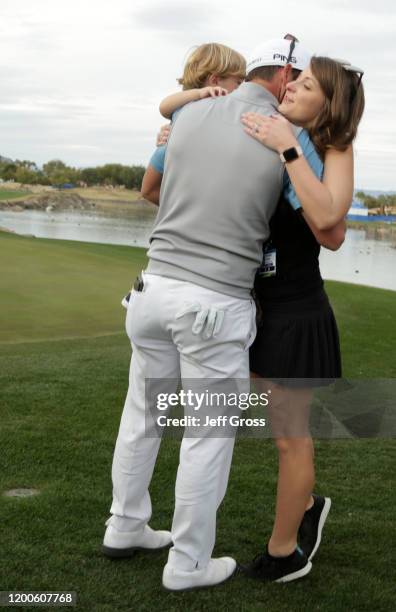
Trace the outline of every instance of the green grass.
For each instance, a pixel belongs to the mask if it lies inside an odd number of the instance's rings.
[[[7,325],[0,328],[0,342],[52,339],[62,337],[76,337],[119,332],[123,329],[124,310],[120,305],[120,299],[129,289],[138,272],[144,267],[146,261],[144,249],[64,241],[24,238],[12,234],[0,233],[0,259],[7,264],[2,269],[1,281],[3,314],[7,317]]]
[[[0,189],[0,201],[5,200],[17,199],[22,197],[26,195],[31,195],[28,191],[24,191],[20,190],[21,191],[13,190],[6,190]]]
[[[42,494],[27,499],[0,497],[0,590],[76,590],[79,596],[78,610],[92,612],[172,610],[231,610],[284,612],[394,610],[393,552],[395,495],[394,488],[395,445],[393,440],[317,441],[317,489],[332,496],[334,505],[312,573],[306,579],[287,585],[262,585],[239,577],[221,587],[197,592],[173,594],[161,590],[161,574],[167,552],[157,554],[139,553],[133,559],[114,562],[102,557],[100,548],[111,499],[111,461],[126,389],[130,354],[129,343],[123,331],[124,311],[118,302],[138,270],[144,266],[145,251],[130,248],[23,238],[0,233],[0,254],[2,262],[0,315],[2,319],[0,353],[0,492],[17,487],[36,487]],[[215,555],[229,554],[244,562],[256,554],[270,533],[274,509],[277,456],[270,440],[238,439],[228,493],[219,513]],[[395,377],[394,292],[335,283],[327,283],[340,327],[346,376],[354,377]],[[151,524],[158,528],[170,527],[174,498],[174,483],[178,458],[178,443],[168,438],[163,442],[151,489],[154,512]]]
[[[396,222],[392,221],[391,222],[377,221],[369,221],[371,222],[361,221],[347,220],[346,223],[347,227],[353,229],[387,229],[391,232],[395,231],[396,226]]]

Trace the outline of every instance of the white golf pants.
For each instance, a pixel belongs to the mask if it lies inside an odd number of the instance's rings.
[[[139,531],[147,524],[151,516],[151,502],[148,490],[160,444],[160,437],[148,429],[147,411],[153,407],[146,406],[145,379],[168,379],[169,393],[177,391],[177,379],[203,379],[210,392],[210,379],[244,379],[249,384],[249,370],[248,349],[255,336],[255,305],[252,299],[245,300],[228,296],[190,283],[151,274],[144,274],[144,290],[140,292],[132,291],[126,318],[126,329],[132,345],[132,353],[128,391],[121,420],[112,466],[113,496],[111,525],[120,531]],[[169,564],[186,571],[206,566],[211,556],[215,541],[216,511],[224,496],[227,486],[235,436],[189,438],[185,436],[182,441],[175,493],[175,508],[172,527],[173,546],[169,553]],[[224,318],[219,333],[210,339],[191,333],[196,314],[192,312],[180,316],[180,311],[187,310],[189,305],[198,303],[204,308],[212,308],[224,311]]]

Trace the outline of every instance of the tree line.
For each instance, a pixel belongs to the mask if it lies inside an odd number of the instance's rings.
[[[40,168],[34,162],[27,160],[0,160],[0,178],[6,181],[13,181],[24,184],[31,184],[50,185],[54,186],[68,184],[78,185],[84,182],[87,186],[100,185],[124,186],[130,189],[140,189],[142,180],[145,170],[144,166],[128,166],[120,164],[106,164],[102,166],[90,167],[81,169],[69,166],[59,159],[50,160]]]
[[[380,214],[386,214],[386,208],[392,207],[396,207],[396,194],[382,194],[378,196],[369,195],[362,191],[358,191],[354,196],[361,201],[367,209],[380,208]]]
[[[88,186],[101,185],[125,186],[126,188],[140,190],[145,168],[140,165],[127,166],[120,164],[106,164],[102,166],[79,168],[69,166],[59,159],[50,160],[40,168],[33,161],[27,160],[0,159],[0,178],[7,182],[11,180],[23,184],[31,184],[50,185],[54,186],[68,184],[78,185],[82,183]],[[358,191],[355,195],[368,209],[379,208],[383,215],[386,208],[396,207],[396,194],[389,195],[383,194],[376,196],[367,194],[363,191]]]

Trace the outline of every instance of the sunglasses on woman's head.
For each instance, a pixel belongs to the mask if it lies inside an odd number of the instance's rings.
[[[352,72],[358,75],[358,81],[356,85],[356,88],[358,88],[362,80],[363,74],[364,76],[364,71],[361,69],[355,66],[351,65],[351,63],[347,61],[339,60],[337,60],[342,66],[346,71]]]
[[[343,59],[335,58],[333,58],[334,60],[335,61],[342,65],[342,66],[345,70],[359,74],[360,79],[360,81],[362,77],[364,73],[364,71],[363,70],[353,65],[348,61]]]
[[[355,90],[352,92],[351,97],[351,102],[352,102],[357,93],[358,90],[361,83],[364,72],[363,70],[355,66],[354,66],[349,62],[344,60],[338,59],[334,60],[341,64],[344,69],[349,72],[351,72],[359,76],[355,86]]]

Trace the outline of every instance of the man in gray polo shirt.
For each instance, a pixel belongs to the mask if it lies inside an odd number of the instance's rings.
[[[310,57],[298,43],[290,56],[290,41],[276,39],[261,46],[262,56],[252,56],[250,70],[261,65],[283,66],[268,85],[258,78],[244,84],[226,97],[205,99],[185,106],[175,119],[168,145],[161,194],[161,204],[150,242],[148,267],[132,292],[125,325],[133,348],[128,392],[122,417],[113,460],[113,502],[102,549],[108,556],[129,556],[135,548],[157,549],[173,543],[163,575],[163,585],[172,591],[218,584],[232,575],[237,564],[230,556],[212,560],[211,555],[215,541],[216,511],[226,491],[234,443],[234,435],[210,436],[210,428],[200,429],[200,437],[183,437],[176,486],[176,504],[171,533],[151,530],[148,524],[152,512],[148,490],[160,443],[155,423],[146,417],[155,410],[152,400],[147,401],[145,380],[162,378],[167,394],[176,391],[179,378],[189,387],[198,380],[197,387],[218,391],[219,380],[235,382],[236,388],[246,390],[249,378],[248,349],[255,336],[255,306],[250,294],[255,273],[262,260],[262,246],[269,233],[269,220],[275,209],[282,187],[283,166],[278,155],[244,133],[240,118],[242,113],[251,111],[269,115],[274,112],[291,76],[291,68],[305,69]]]

